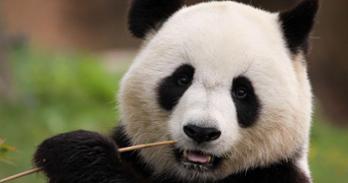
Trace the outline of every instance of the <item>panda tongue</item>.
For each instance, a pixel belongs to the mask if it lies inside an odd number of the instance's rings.
[[[209,163],[210,159],[210,156],[208,155],[201,154],[193,152],[188,152],[187,155],[187,159],[192,162],[197,163],[205,164]]]

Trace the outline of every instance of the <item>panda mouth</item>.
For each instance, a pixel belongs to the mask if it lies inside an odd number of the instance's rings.
[[[191,170],[204,171],[208,171],[216,168],[220,162],[221,158],[218,157],[212,154],[211,154],[196,150],[180,150],[176,149],[175,152],[178,162],[186,168]]]

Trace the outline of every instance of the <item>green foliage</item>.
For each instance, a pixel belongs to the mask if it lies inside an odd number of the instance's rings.
[[[0,139],[0,162],[6,163],[10,164],[8,163],[12,163],[11,162],[9,158],[8,159],[6,155],[10,152],[14,152],[16,149],[13,147],[5,143],[5,139],[4,141],[1,137]]]
[[[118,118],[115,108],[115,95],[118,89],[118,84],[123,72],[110,72],[98,56],[84,54],[66,54],[62,55],[52,54],[44,54],[31,50],[19,49],[11,52],[9,57],[11,62],[14,87],[12,99],[0,98],[0,136],[6,138],[6,142],[16,147],[16,152],[11,146],[5,145],[3,140],[0,147],[0,178],[28,169],[32,166],[31,161],[32,154],[39,143],[46,138],[55,134],[78,129],[86,129],[108,133],[116,124]],[[310,154],[310,164],[315,183],[342,183],[348,181],[348,130],[333,127],[319,119],[315,119],[312,134]],[[40,173],[39,176],[29,176],[13,182],[40,183],[45,182],[43,177]],[[119,71],[125,71],[125,67],[120,65]]]
[[[111,72],[98,56],[83,54],[66,54],[62,55],[40,53],[36,51],[24,49],[19,49],[11,52],[9,56],[11,67],[12,78],[14,86],[11,98],[0,98],[0,135],[8,141],[6,142],[18,148],[16,152],[6,152],[6,160],[11,160],[12,164],[4,163],[0,161],[0,178],[25,170],[31,167],[31,157],[37,145],[46,138],[53,135],[73,130],[82,129],[98,131],[104,133],[108,133],[117,123],[118,116],[115,109],[116,103],[115,97],[118,89],[118,83],[125,70],[125,64],[119,64],[120,68],[114,69],[121,71]],[[40,179],[35,176],[29,176],[14,182],[23,182],[32,183],[44,182],[42,178]]]
[[[311,168],[315,183],[340,183],[347,182],[348,178],[348,130],[334,127],[329,124],[324,122],[319,119],[314,119],[314,125],[311,140],[310,158]]]

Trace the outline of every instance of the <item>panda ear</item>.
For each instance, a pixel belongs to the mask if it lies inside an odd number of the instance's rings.
[[[183,6],[182,0],[132,0],[131,5],[129,12],[128,23],[130,32],[136,37],[140,38],[144,38],[149,31],[158,29],[160,25]]]
[[[316,15],[319,7],[319,0],[304,0],[294,8],[290,10],[283,12],[279,13],[279,18],[282,26],[283,32],[289,48],[294,55],[299,51],[302,50],[306,52],[307,50],[308,39],[314,24]]]

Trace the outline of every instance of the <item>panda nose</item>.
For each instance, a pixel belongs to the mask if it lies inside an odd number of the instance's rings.
[[[215,128],[209,128],[201,127],[194,125],[185,125],[183,129],[186,135],[196,142],[199,143],[213,141],[217,139],[221,136],[221,131]]]

